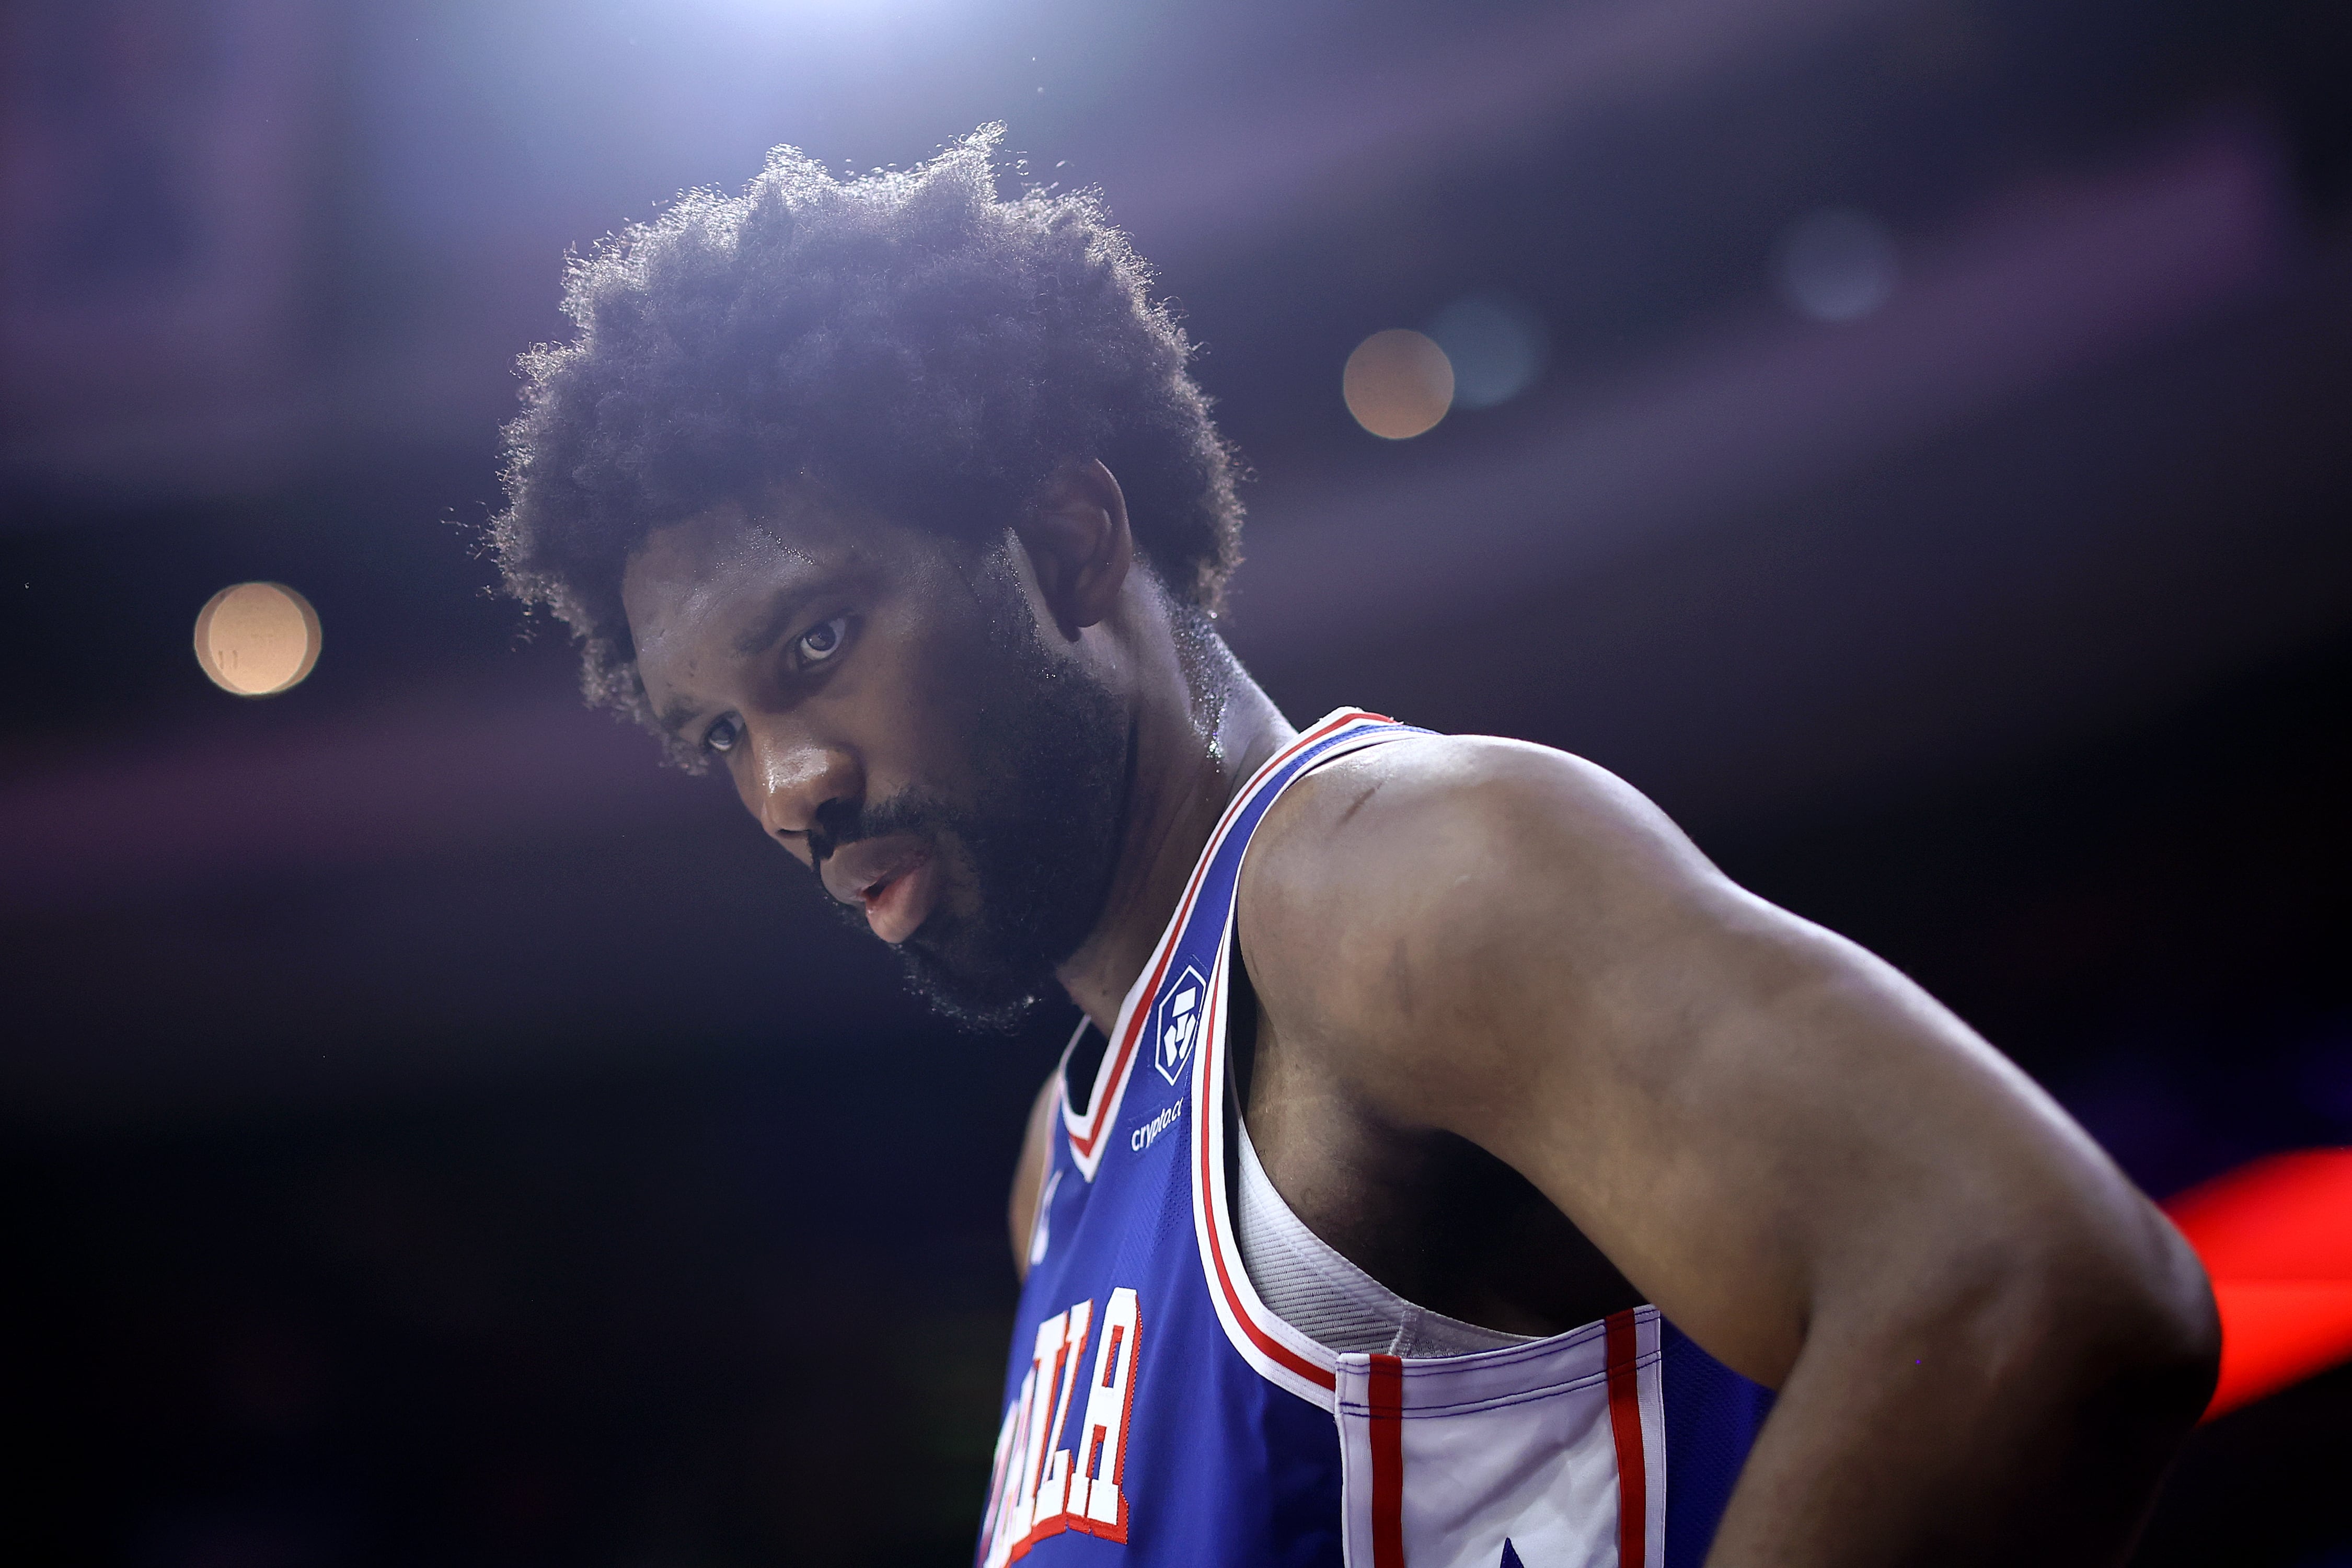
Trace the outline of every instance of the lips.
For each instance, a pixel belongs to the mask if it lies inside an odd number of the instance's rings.
[[[841,902],[862,906],[871,929],[879,939],[896,945],[918,931],[935,908],[940,892],[940,870],[929,847],[911,836],[901,835],[861,840],[840,847],[825,859],[819,873],[828,891]]]

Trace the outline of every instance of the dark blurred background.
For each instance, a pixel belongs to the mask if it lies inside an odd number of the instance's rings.
[[[740,184],[778,142],[853,169],[906,163],[998,118],[1033,182],[1100,185],[1206,346],[1199,371],[1257,475],[1233,638],[1296,720],[1341,702],[1571,747],[1631,778],[1755,889],[1885,952],[2015,1056],[2159,1197],[2268,1150],[2352,1142],[2352,13],[2332,0],[1576,0],[1576,4],[997,0],[90,0],[10,5],[0,26],[0,575],[10,689],[0,742],[0,1394],[17,1438],[0,1510],[9,1561],[126,1565],[942,1563],[964,1561],[982,1495],[1013,1294],[1001,1214],[1023,1110],[1069,1020],[1011,1041],[932,1026],[712,782],[660,770],[651,742],[579,706],[568,647],[492,596],[478,549],[519,351],[556,334],[560,259],[690,185]],[[2340,1369],[2201,1430],[2139,1561],[2318,1568],[2352,1563],[2352,1373]],[[216,690],[190,652],[194,617],[215,590],[251,578],[292,584],[318,607],[325,652],[306,683],[264,700]],[[1360,429],[1339,396],[1349,350],[1387,327],[1425,328],[1454,352],[1461,401],[1430,433],[1391,443]]]

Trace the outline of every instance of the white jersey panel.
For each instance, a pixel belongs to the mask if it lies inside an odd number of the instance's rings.
[[[1342,1447],[1346,1562],[1358,1568],[1659,1568],[1663,1559],[1665,1486],[1658,1313],[1645,1306],[1567,1334],[1507,1349],[1437,1360],[1354,1354],[1340,1357],[1336,1397]]]

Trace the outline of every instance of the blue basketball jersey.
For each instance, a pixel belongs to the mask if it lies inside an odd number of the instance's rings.
[[[1312,727],[1264,766],[1224,812],[1150,961],[1124,1002],[1086,1105],[1072,1104],[1066,1069],[1057,1088],[1059,1123],[1034,1224],[977,1560],[987,1568],[1023,1561],[1136,1568],[1697,1568],[1771,1395],[1714,1361],[1647,1305],[1549,1339],[1440,1360],[1332,1352],[1265,1309],[1241,1264],[1226,1200],[1226,1020],[1237,874],[1254,829],[1284,788],[1324,761],[1422,731],[1344,709]]]

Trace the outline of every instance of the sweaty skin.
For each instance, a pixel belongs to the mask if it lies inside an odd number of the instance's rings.
[[[2179,1237],[2053,1103],[1958,1020],[1882,961],[1734,886],[1638,793],[1590,763],[1517,742],[1433,736],[1342,757],[1288,790],[1260,827],[1241,877],[1236,927],[1255,1021],[1234,1015],[1250,1132],[1278,1190],[1312,1230],[1408,1299],[1497,1329],[1551,1332],[1648,1300],[1725,1363],[1780,1391],[1708,1558],[1723,1567],[2115,1563],[2124,1554],[2171,1455],[2210,1393],[2219,1336],[2205,1278]],[[854,510],[782,489],[758,507],[727,509],[659,531],[630,565],[624,592],[647,695],[689,741],[722,720],[740,739],[720,759],[755,818],[803,863],[817,807],[902,788],[965,789],[954,661],[976,611],[955,546]],[[1096,931],[1056,973],[1074,1000],[1108,1031],[1225,802],[1295,731],[1221,647],[1211,660],[1223,701],[1203,703],[1180,659],[1164,591],[1139,569],[1117,480],[1089,460],[1067,464],[1009,542],[1046,645],[1101,679],[1132,715],[1136,767],[1110,898]],[[1054,1129],[1050,1082],[1034,1108],[1007,1220],[1019,1268]],[[834,616],[850,628],[837,650],[811,666],[802,637]],[[971,900],[969,878],[947,863],[924,898]],[[900,909],[872,923],[886,937],[909,930]],[[863,896],[828,868],[835,897]]]

